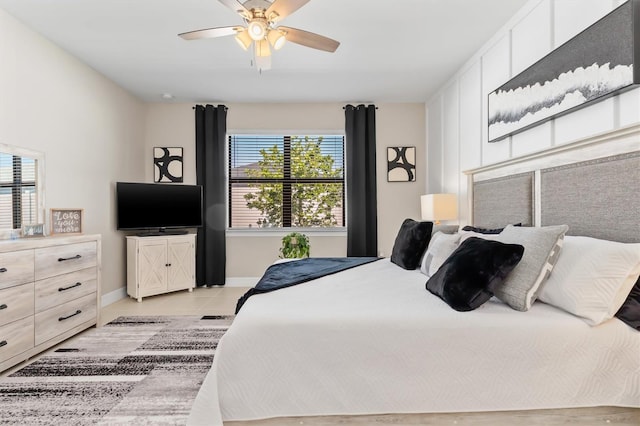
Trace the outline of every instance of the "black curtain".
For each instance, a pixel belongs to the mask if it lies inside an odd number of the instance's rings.
[[[223,105],[214,106],[210,105],[195,105],[196,141],[196,166],[197,184],[203,185],[203,207],[204,223],[202,227],[198,229],[196,253],[196,282],[198,286],[224,285],[226,272],[226,241],[225,237],[226,219],[225,148],[227,108]]]
[[[347,223],[347,256],[377,256],[377,207],[376,184],[376,144],[375,105],[347,105],[345,109],[346,159],[346,173]]]

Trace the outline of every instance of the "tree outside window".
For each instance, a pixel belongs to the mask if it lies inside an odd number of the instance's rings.
[[[260,228],[301,227],[341,227],[344,223],[344,197],[343,136],[291,136],[267,137],[234,135],[229,137],[230,145],[230,224],[231,228],[256,227]]]

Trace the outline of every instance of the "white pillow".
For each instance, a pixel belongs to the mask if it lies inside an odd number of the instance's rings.
[[[428,247],[421,261],[420,271],[427,276],[430,277],[438,270],[449,256],[455,251],[458,246],[460,238],[460,234],[446,234],[442,232],[437,232],[432,237]]]
[[[539,295],[539,300],[562,309],[582,318],[590,325],[597,325],[612,318],[622,305],[640,274],[640,244],[628,244],[586,237],[566,236],[561,255],[550,277],[543,287]]]

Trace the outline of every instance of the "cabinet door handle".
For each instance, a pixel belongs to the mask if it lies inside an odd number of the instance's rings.
[[[0,306],[0,310],[3,310],[8,308],[8,305],[4,304],[3,304],[1,305]]]
[[[81,259],[79,258],[83,257],[79,254],[72,257],[66,258],[58,258],[58,261],[61,262],[71,260]]]
[[[7,272],[7,268],[3,267],[1,268],[0,269],[0,273],[2,273]]]
[[[0,342],[0,347],[6,346],[9,343],[5,340],[4,340]]]
[[[82,313],[82,311],[81,310],[77,310],[76,312],[65,317],[60,317],[59,316],[58,321],[63,321],[73,317]]]
[[[165,264],[166,268],[167,267],[173,266],[169,263]]]
[[[61,292],[75,288],[80,286],[83,284],[80,282],[76,282],[76,283],[70,286],[66,287],[61,287],[57,290],[60,292]]]

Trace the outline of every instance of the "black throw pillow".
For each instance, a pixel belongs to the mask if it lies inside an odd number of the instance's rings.
[[[524,246],[516,244],[507,244],[495,241],[472,237],[465,240],[450,256],[431,278],[426,282],[426,289],[440,298],[457,311],[470,311],[479,307],[490,299],[496,286],[502,282],[509,273],[521,261],[524,251]]]
[[[483,234],[499,234],[505,229],[503,228],[495,228],[493,229],[477,227],[467,225],[462,228],[463,231],[470,231]],[[517,224],[513,224],[513,226],[522,226],[522,223],[515,223]]]
[[[396,237],[392,251],[391,262],[405,269],[410,270],[416,269],[419,265],[422,254],[424,253],[430,240],[433,226],[433,222],[420,222],[410,219],[405,219]]]
[[[622,306],[615,315],[619,319],[640,332],[640,277],[636,282]]]

